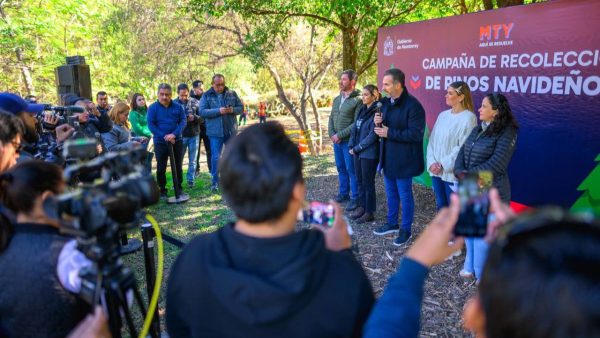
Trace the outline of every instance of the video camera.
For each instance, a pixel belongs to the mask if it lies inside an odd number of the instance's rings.
[[[78,162],[66,168],[63,175],[66,182],[74,189],[61,195],[45,205],[46,211],[61,222],[61,233],[77,236],[77,249],[94,263],[80,272],[82,280],[79,296],[85,301],[92,305],[104,302],[108,309],[111,332],[114,337],[120,337],[120,329],[122,325],[122,315],[124,315],[132,336],[137,336],[125,295],[131,290],[143,313],[146,313],[132,270],[125,266],[120,256],[120,248],[119,237],[121,233],[136,226],[143,215],[143,208],[157,203],[159,199],[159,190],[151,174],[146,172],[143,165],[146,158],[146,152],[141,146],[125,151],[107,153],[88,161],[95,153],[96,139],[83,139],[66,140],[64,150],[67,157],[79,158]]]
[[[64,172],[64,182],[77,189],[57,197],[57,212],[61,219],[65,220],[65,230],[83,238],[97,237],[103,233],[116,233],[118,229],[125,230],[141,218],[141,209],[158,202],[159,196],[158,188],[152,176],[145,173],[143,164],[147,154],[144,148],[137,146],[130,150],[118,152],[108,152],[89,161],[84,161],[68,166]],[[64,153],[69,157],[83,159],[88,159],[95,155],[96,145],[96,139],[77,139],[65,141]],[[116,229],[110,232],[100,228],[117,225]]]
[[[56,126],[64,123],[68,123],[72,125],[73,121],[72,115],[78,113],[85,113],[85,107],[75,106],[53,106],[49,104],[44,104],[44,111],[40,112],[36,117],[41,124],[44,130],[53,130]],[[49,112],[52,117],[58,117],[58,123],[55,125],[49,124],[44,122],[44,116],[48,115],[47,112]]]

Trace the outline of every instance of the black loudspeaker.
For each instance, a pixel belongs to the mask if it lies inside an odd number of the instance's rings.
[[[66,94],[74,94],[81,97],[92,99],[92,93],[90,71],[89,65],[84,64],[69,64],[60,66],[55,69],[55,81],[57,88],[57,92],[59,99]]]

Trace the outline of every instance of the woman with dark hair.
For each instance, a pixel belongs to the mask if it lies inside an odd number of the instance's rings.
[[[349,216],[359,224],[374,221],[374,213],[376,209],[375,177],[379,154],[379,146],[378,137],[374,131],[375,124],[373,120],[377,107],[377,103],[380,98],[380,93],[375,85],[369,84],[364,87],[362,93],[362,100],[363,104],[355,120],[354,127],[352,128],[349,143],[349,152],[353,155],[355,171],[357,179],[358,189],[358,206],[354,212]]]
[[[90,264],[83,255],[75,249],[76,241],[59,233],[58,224],[47,215],[44,208],[46,200],[62,192],[64,186],[61,168],[53,164],[36,160],[31,160],[17,165],[10,170],[0,174],[0,198],[3,208],[0,218],[1,235],[0,242],[0,315],[2,324],[10,336],[18,337],[65,337],[90,310],[89,306],[68,290],[75,291],[79,287],[73,285],[74,276],[78,276],[78,270],[63,267],[67,261],[72,263],[72,257],[82,263],[79,267]]]
[[[510,184],[508,174],[508,167],[516,145],[518,125],[506,97],[499,93],[490,93],[483,98],[481,107],[479,110],[481,125],[474,128],[461,148],[454,166],[455,175],[460,178],[467,173],[476,173],[482,171],[491,171],[493,175],[493,186],[497,188],[503,202],[508,203],[510,199]],[[469,278],[475,275],[476,279],[480,279],[487,252],[487,245],[483,239],[466,238],[466,256],[463,269],[460,273],[461,277]]]
[[[477,124],[477,119],[474,113],[474,107],[469,87],[464,81],[458,81],[451,84],[448,88],[445,97],[446,104],[452,108],[444,111],[439,114],[432,130],[427,148],[426,166],[432,179],[432,185],[435,195],[437,211],[449,205],[450,195],[453,191],[453,186],[458,181],[454,173],[454,164],[461,147],[470,133]]]
[[[132,98],[130,106],[131,110],[129,114],[129,120],[131,127],[132,135],[138,137],[146,137],[149,141],[146,148],[148,155],[146,162],[146,168],[147,172],[151,172],[152,164],[152,160],[154,155],[152,142],[153,136],[148,126],[147,117],[147,107],[145,99],[143,95],[139,93],[135,93]]]

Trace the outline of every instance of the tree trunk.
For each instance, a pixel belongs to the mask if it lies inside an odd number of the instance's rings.
[[[23,78],[25,87],[28,95],[35,95],[35,89],[33,85],[33,82],[30,69],[25,62],[22,49],[20,46],[15,48],[16,61],[16,65],[21,71]],[[10,27],[11,27],[10,21],[1,7],[0,8],[0,16],[5,23]],[[8,29],[8,35],[12,41],[17,40],[12,30],[13,29]]]
[[[310,129],[307,124],[302,118],[302,115],[306,116],[306,113],[302,114],[302,112],[298,113],[297,110],[289,100],[285,94],[281,81],[281,79],[275,68],[267,64],[266,66],[270,74],[274,81],[277,91],[279,100],[281,101],[295,119],[298,124],[300,130],[302,130],[305,134],[305,136],[308,132],[310,136]],[[314,145],[314,142],[310,137],[306,139],[310,154],[314,156],[316,153]]]
[[[28,95],[36,95],[31,74],[30,68],[25,64],[23,56],[22,49],[17,47],[15,51],[16,52],[17,62],[19,68],[20,68],[23,78],[26,90]]]
[[[313,115],[316,122],[315,124],[315,128],[317,132],[317,136],[316,140],[317,146],[317,152],[319,155],[322,151],[323,145],[323,140],[322,135],[323,133],[321,123],[321,116],[315,101],[312,91],[309,86],[310,101],[313,111]],[[312,140],[312,133],[310,136]]]
[[[343,53],[342,60],[343,58],[343,70],[351,69],[357,71],[357,51],[356,49],[358,36],[357,35],[353,28],[348,28],[342,31]]]
[[[511,6],[522,5],[524,4],[524,0],[497,0],[498,8],[502,8]]]

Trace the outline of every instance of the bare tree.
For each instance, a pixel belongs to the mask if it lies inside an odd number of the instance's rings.
[[[278,98],[285,108],[295,120],[305,136],[310,153],[314,155],[320,152],[323,144],[321,118],[316,102],[315,95],[334,64],[341,56],[337,48],[324,42],[324,37],[328,35],[323,32],[319,34],[317,26],[308,24],[299,19],[285,39],[281,37],[274,37],[272,43],[274,48],[268,52],[255,50],[247,39],[250,35],[251,29],[250,24],[232,13],[227,22],[213,18],[197,18],[198,23],[202,21],[207,38],[212,34],[227,42],[222,44],[228,47],[224,50],[214,50],[210,52],[214,62],[219,62],[225,58],[237,55],[244,55],[253,60],[258,67],[264,67],[269,73],[274,83]],[[297,93],[298,99],[293,99],[289,94],[290,90]],[[309,118],[311,109],[313,121]]]

